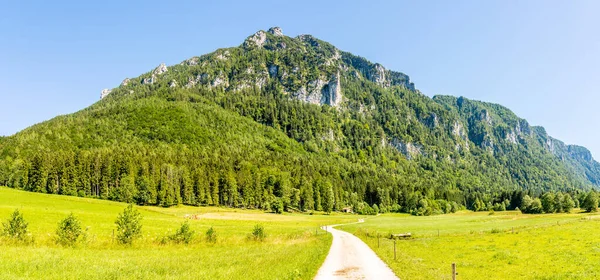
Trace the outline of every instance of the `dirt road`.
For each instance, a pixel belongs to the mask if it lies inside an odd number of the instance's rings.
[[[385,263],[361,240],[357,237],[349,233],[339,230],[334,229],[333,226],[327,226],[327,230],[333,235],[333,241],[329,253],[314,280],[335,279],[371,279],[376,280],[399,279]]]

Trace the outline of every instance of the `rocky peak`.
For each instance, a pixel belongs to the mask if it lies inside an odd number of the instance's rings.
[[[129,78],[126,78],[122,81],[121,86],[127,86],[129,84],[130,80]]]
[[[167,72],[168,70],[166,65],[164,64],[166,63],[161,63],[158,67],[154,69],[153,74],[156,75],[160,75]]]
[[[387,83],[386,74],[386,70],[381,64],[377,63],[374,66],[374,73],[371,75],[370,79],[377,84],[384,87],[389,86],[389,83]]]
[[[267,37],[265,32],[261,30],[259,30],[259,31],[249,37],[245,40],[244,45],[246,47],[254,46],[258,47],[262,47],[266,41]]]
[[[112,92],[112,90],[110,89],[103,89],[101,92],[101,96],[100,96],[102,100],[104,98]]]
[[[271,27],[267,32],[273,35],[278,36],[284,36],[284,35],[281,28],[279,27]]]

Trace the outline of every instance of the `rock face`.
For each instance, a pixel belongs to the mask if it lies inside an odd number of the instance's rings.
[[[102,99],[104,98],[112,92],[112,90],[108,89],[104,89],[101,91],[101,95],[100,98]]]
[[[332,78],[324,87],[323,85],[322,91],[321,104],[325,104],[329,105],[333,107],[338,107],[342,102],[343,97],[341,92],[340,79],[340,74],[338,70],[338,73],[334,76]]]
[[[129,84],[130,80],[129,78],[125,78],[121,83],[121,86],[127,86]]]
[[[274,27],[270,28],[267,32],[276,36],[284,36],[284,35],[281,28],[279,27]]]
[[[166,65],[164,64],[166,63],[161,63],[158,67],[154,69],[153,74],[156,75],[160,75],[166,73],[168,70]]]
[[[422,151],[423,147],[421,145],[408,142],[409,143],[403,143],[401,140],[394,138],[390,141],[390,145],[397,149],[400,152],[408,159],[410,160],[420,155],[422,155]]]
[[[142,81],[142,84],[153,84],[157,79],[157,78],[155,74],[152,74],[152,76],[148,78],[144,78]]]
[[[340,82],[340,72],[334,75],[328,80],[321,78],[311,81],[307,85],[303,86],[291,95],[295,98],[308,103],[319,105],[327,104],[333,107],[339,107],[343,99]]]
[[[254,46],[258,47],[262,47],[267,39],[266,34],[264,31],[260,30],[253,35],[247,38],[245,42],[244,41],[244,46],[249,47]]]

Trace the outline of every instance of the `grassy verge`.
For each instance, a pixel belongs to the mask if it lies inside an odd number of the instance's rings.
[[[247,279],[312,279],[325,258],[332,238],[316,228],[320,225],[356,221],[357,217],[349,215],[314,215],[292,214],[277,215],[254,210],[241,210],[213,207],[189,207],[185,206],[168,208],[152,207],[137,207],[143,215],[143,236],[131,246],[118,245],[113,239],[114,222],[118,214],[125,208],[126,204],[100,200],[26,192],[0,187],[0,219],[5,220],[18,207],[29,224],[34,243],[29,245],[19,244],[0,239],[0,270],[5,278],[82,279]],[[77,216],[88,233],[87,241],[72,248],[61,247],[53,242],[58,221],[72,212]],[[190,245],[160,244],[159,239],[175,231],[187,217],[197,236]],[[256,224],[263,225],[267,234],[264,242],[251,241],[248,236]],[[218,239],[215,245],[204,240],[204,234],[211,226],[216,230]]]
[[[430,217],[415,217],[407,215],[388,214],[368,219],[362,224],[344,226],[339,228],[356,234],[363,240],[388,264],[401,279],[451,279],[451,263],[457,263],[459,279],[598,279],[600,275],[600,240],[597,233],[600,229],[600,217],[593,214],[570,214],[524,215],[517,212],[496,212],[494,216],[487,213],[463,213]],[[378,234],[386,236],[392,233],[405,233],[410,231],[414,238],[396,241],[396,259],[394,259],[393,241],[386,238],[377,239]]]

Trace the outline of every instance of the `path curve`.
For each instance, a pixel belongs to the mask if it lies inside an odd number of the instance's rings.
[[[361,240],[357,237],[347,232],[333,228],[340,225],[333,225],[321,228],[332,234],[333,238],[332,244],[329,252],[323,264],[314,279],[316,280],[335,279],[363,279],[386,280],[399,279],[387,265]],[[363,222],[360,219],[358,223]]]

